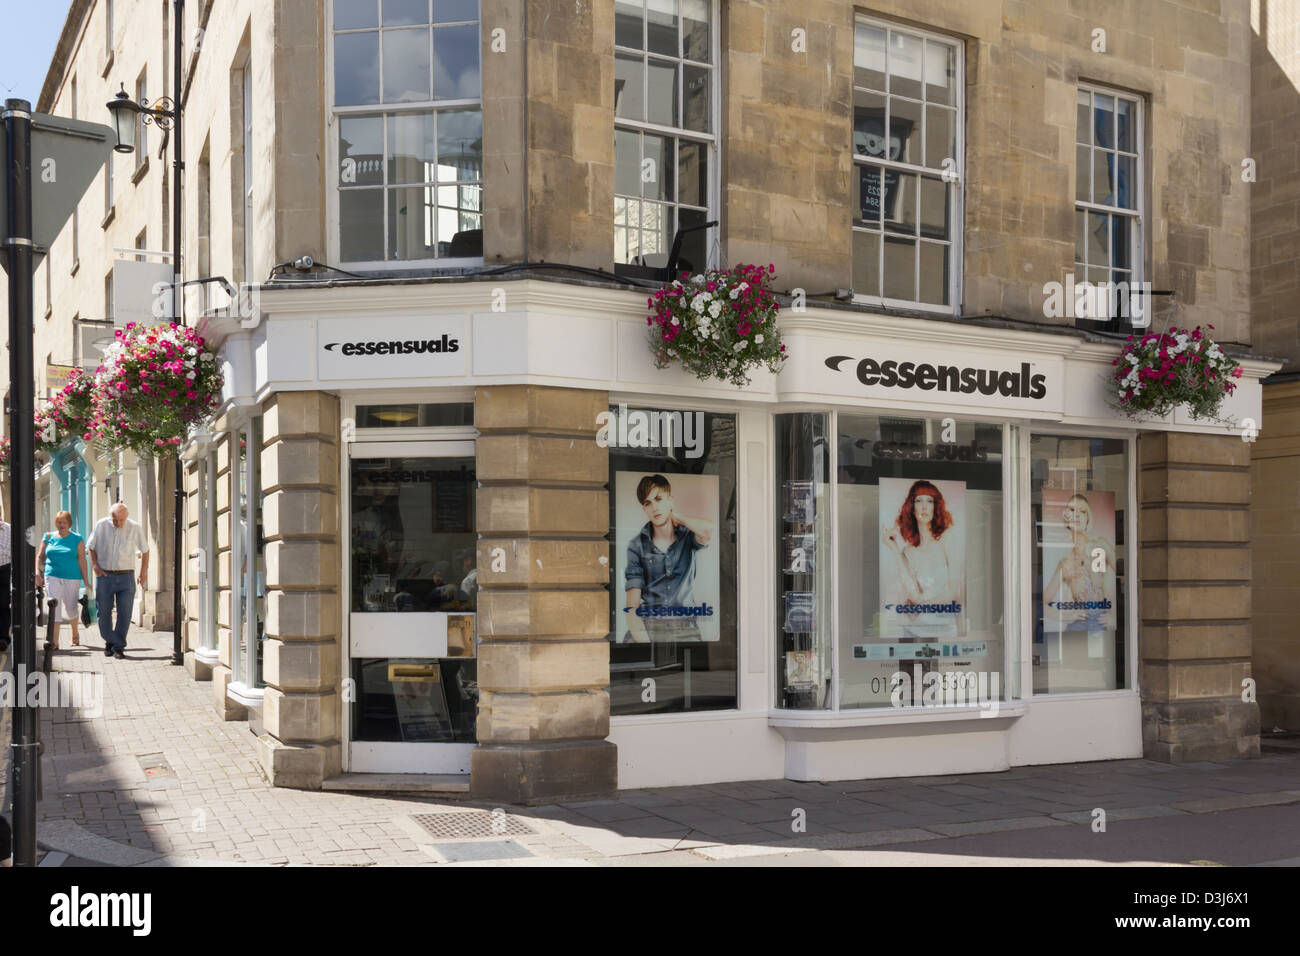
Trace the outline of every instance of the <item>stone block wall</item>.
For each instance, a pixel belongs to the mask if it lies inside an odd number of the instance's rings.
[[[265,731],[257,740],[263,769],[273,785],[319,790],[323,780],[340,773],[342,732],[341,643],[339,576],[341,564],[339,529],[340,419],[338,398],[323,392],[282,392],[269,399],[263,409],[263,446],[260,451],[267,588],[263,675],[265,683],[263,720]]]
[[[608,579],[608,452],[596,444],[597,415],[609,407],[606,392],[531,386],[495,386],[476,389],[477,473],[479,684],[478,748],[472,754],[471,791],[477,799],[522,803],[614,790],[617,784],[616,747],[605,739],[609,731]]]
[[[1174,763],[1259,756],[1260,709],[1246,679],[1252,676],[1251,654],[1250,449],[1239,437],[1147,432],[1139,437],[1140,557],[1139,652],[1145,756]]]

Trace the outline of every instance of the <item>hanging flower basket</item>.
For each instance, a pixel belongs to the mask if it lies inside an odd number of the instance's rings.
[[[749,384],[749,372],[762,366],[776,374],[787,357],[775,322],[779,306],[769,284],[775,267],[739,265],[729,271],[712,270],[689,277],[686,273],[646,301],[652,311],[646,320],[650,329],[648,341],[657,369],[677,364],[702,380],[713,378],[742,387]]]
[[[0,469],[8,470],[11,449],[11,441],[9,435],[0,436]]]
[[[69,383],[47,403],[36,411],[34,417],[35,450],[49,453],[59,446],[77,437],[89,443],[98,437],[92,426],[95,385],[95,376],[81,369],[75,369],[70,373]]]
[[[104,351],[104,362],[95,372],[90,427],[110,449],[127,448],[142,456],[149,457],[172,453],[183,441],[190,427],[202,421],[219,402],[222,377],[214,355],[204,348],[204,339],[193,330],[173,324],[147,327],[132,322],[116,333],[116,341]]]
[[[1185,405],[1194,419],[1215,419],[1224,399],[1236,389],[1235,379],[1242,376],[1242,366],[1219,349],[1218,345],[1198,328],[1192,330],[1176,329],[1161,333],[1148,333],[1138,340],[1131,336],[1114,363],[1117,368],[1111,379],[1113,405],[1133,419],[1143,414],[1165,417],[1179,405]]]

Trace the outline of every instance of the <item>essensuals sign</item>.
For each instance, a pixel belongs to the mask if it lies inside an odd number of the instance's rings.
[[[465,374],[467,348],[464,319],[458,316],[412,317],[377,319],[320,319],[317,326],[317,359],[318,375],[321,380],[392,379],[460,376]]]

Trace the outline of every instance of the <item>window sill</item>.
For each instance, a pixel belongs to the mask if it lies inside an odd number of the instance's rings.
[[[130,178],[133,185],[137,185],[144,177],[148,173],[149,167],[149,159],[146,155]]]
[[[101,229],[107,229],[108,225],[116,218],[115,204],[109,208],[101,222]]]
[[[801,711],[774,709],[769,711],[767,723],[789,738],[787,731],[797,732],[806,730],[821,731],[851,730],[855,728],[916,723],[944,723],[986,719],[1013,718],[1023,716],[1028,708],[1024,699],[1011,702],[999,701],[996,710],[979,706],[884,708],[848,710],[837,712],[825,710]]]

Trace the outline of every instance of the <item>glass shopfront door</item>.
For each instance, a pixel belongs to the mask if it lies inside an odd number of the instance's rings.
[[[349,712],[351,772],[468,773],[475,742],[478,703],[476,613],[477,598],[474,441],[470,441],[360,442],[349,445],[349,683],[344,690]]]

